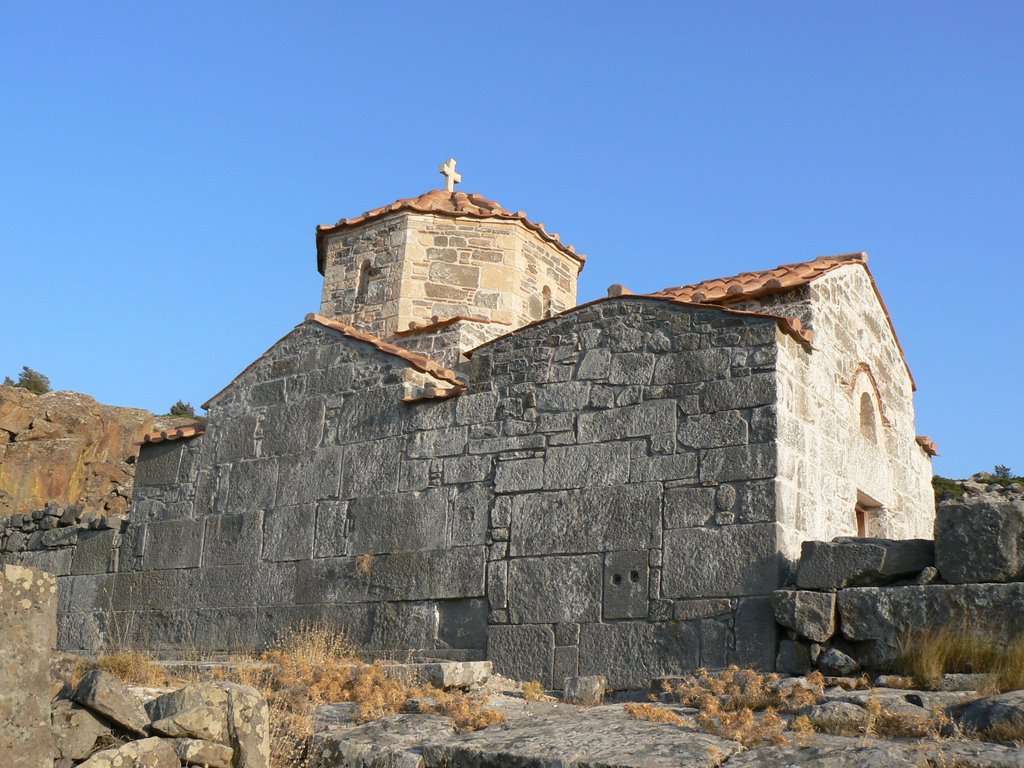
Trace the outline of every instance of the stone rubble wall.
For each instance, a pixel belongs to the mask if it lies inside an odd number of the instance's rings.
[[[50,718],[51,679],[50,660],[55,643],[57,588],[54,577],[35,569],[13,565],[0,565],[0,755],[4,766],[11,768],[53,768],[54,744]]]
[[[779,357],[779,522],[795,535],[788,536],[789,554],[796,557],[800,540],[858,534],[855,509],[860,495],[882,506],[868,517],[866,535],[897,539],[931,536],[934,511],[931,462],[916,441],[911,382],[897,344],[865,270],[856,264],[832,271],[804,289],[814,335],[814,352],[808,356],[793,340],[784,339]],[[861,397],[870,403],[874,428],[861,427]],[[781,307],[764,307],[768,311],[780,311]]]
[[[328,237],[321,314],[350,324],[366,332],[389,340],[412,325],[459,316],[481,317],[520,326],[575,306],[579,263],[516,222],[476,220],[469,222],[444,216],[398,212],[356,229]],[[359,296],[360,272],[367,261],[371,264],[363,296]],[[544,288],[550,292],[545,308]]]
[[[501,323],[489,323],[460,320],[438,328],[399,335],[397,341],[404,349],[422,354],[442,365],[463,375],[468,368],[468,357],[466,353],[512,330],[511,326]]]
[[[261,648],[302,620],[342,624],[362,648],[456,659],[490,658],[500,672],[554,686],[577,674],[607,674],[613,687],[644,684],[653,677],[732,662],[767,668],[775,661],[771,592],[781,583],[780,532],[775,520],[775,357],[781,335],[774,320],[627,297],[585,307],[482,347],[472,357],[470,391],[456,398],[404,404],[406,364],[316,323],[305,323],[280,342],[211,404],[206,436],[145,446],[140,459],[133,510],[110,573],[73,574],[61,582],[61,647],[87,650],[115,638],[160,652]]]
[[[816,664],[846,657],[850,670],[892,671],[904,644],[914,633],[943,630],[973,632],[1003,645],[1024,636],[1024,488],[1011,486],[999,491],[946,500],[938,505],[934,541],[838,538],[831,542],[804,542],[795,587],[776,591],[772,598],[777,622],[786,630],[777,661],[777,670],[802,674]]]

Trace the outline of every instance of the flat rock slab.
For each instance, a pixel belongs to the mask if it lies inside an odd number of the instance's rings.
[[[124,729],[139,735],[145,735],[151,721],[143,706],[122,681],[113,675],[100,669],[92,669],[81,679],[72,694],[72,699],[82,706],[105,717]]]
[[[914,575],[935,564],[935,545],[933,541],[924,539],[899,540],[839,537],[830,542],[803,541],[797,576],[797,585],[800,589],[826,591],[858,586],[882,586]]]
[[[808,738],[806,743],[795,742],[782,746],[769,746],[750,749],[721,763],[724,768],[802,768],[809,765],[819,768],[931,768],[927,759],[920,749],[885,741],[872,742],[862,738],[818,735]]]

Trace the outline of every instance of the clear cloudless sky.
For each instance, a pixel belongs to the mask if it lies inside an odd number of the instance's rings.
[[[836,253],[866,250],[918,382],[917,429],[940,443],[935,471],[958,478],[1001,462],[1024,474],[1024,351],[1024,4],[1017,2],[597,2],[444,3],[208,3],[6,2],[0,7],[0,374],[16,376],[24,364],[49,375],[55,388],[80,390],[106,403],[166,411],[176,399],[202,403],[320,304],[313,227],[440,186],[437,164],[455,156],[467,192],[478,192],[539,220],[590,257],[580,281],[580,301],[598,298],[615,281],[639,292]]]

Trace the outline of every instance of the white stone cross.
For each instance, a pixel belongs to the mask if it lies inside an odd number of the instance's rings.
[[[446,177],[446,189],[449,193],[454,192],[454,185],[461,182],[462,178],[460,174],[455,171],[456,164],[456,160],[450,157],[446,162],[439,167],[439,172]]]

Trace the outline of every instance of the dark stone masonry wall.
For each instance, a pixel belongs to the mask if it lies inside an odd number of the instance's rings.
[[[319,620],[342,624],[364,649],[432,657],[493,659],[499,672],[557,687],[571,674],[606,674],[613,686],[644,684],[656,676],[733,662],[770,669],[777,653],[770,593],[781,584],[778,527],[775,522],[775,361],[778,331],[772,319],[628,297],[586,306],[482,347],[472,356],[470,390],[456,398],[402,402],[410,370],[406,362],[309,320],[283,339],[210,404],[206,436],[146,446],[140,456],[132,515],[104,572],[61,575],[59,645],[83,650],[116,641],[167,653],[262,648],[289,625]]]

